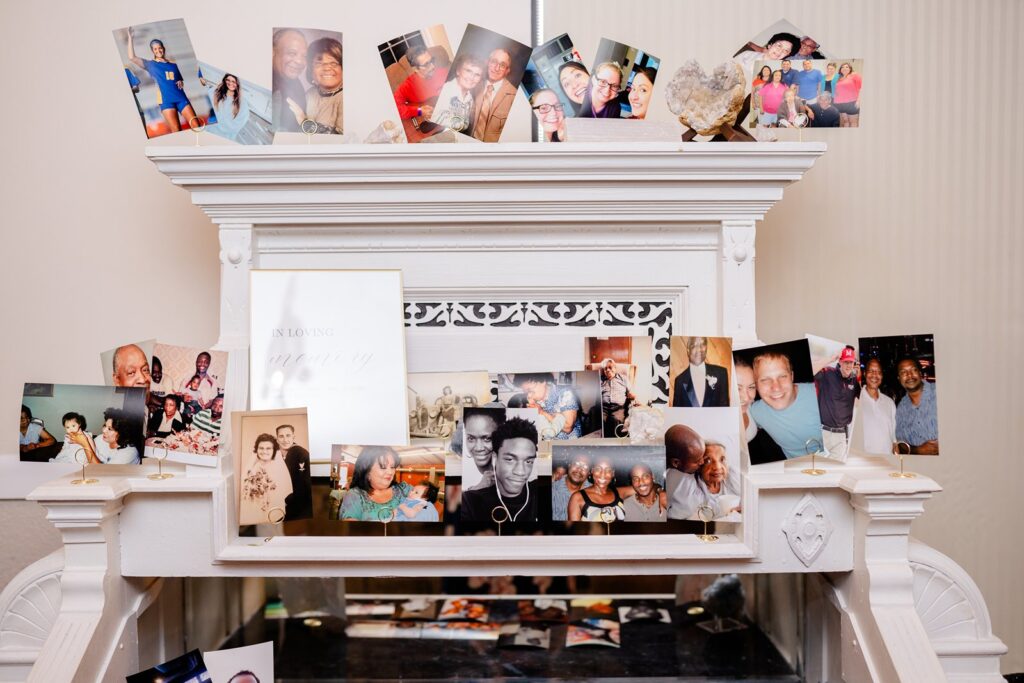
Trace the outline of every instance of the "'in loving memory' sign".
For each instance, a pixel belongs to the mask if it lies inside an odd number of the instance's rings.
[[[254,270],[251,274],[250,389],[252,410],[307,407],[312,460],[330,458],[332,444],[345,443],[403,445],[409,443],[406,410],[406,365],[401,271],[395,270]]]

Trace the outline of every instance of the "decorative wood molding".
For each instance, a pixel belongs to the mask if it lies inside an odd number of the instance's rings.
[[[821,504],[813,494],[807,492],[786,518],[782,527],[792,551],[805,566],[811,566],[827,545],[834,528]]]
[[[520,143],[495,145],[377,145],[237,147],[147,147],[147,156],[175,183],[191,191],[193,199],[215,223],[266,225],[434,224],[513,225],[545,223],[641,225],[655,223],[718,221],[727,218],[758,220],[779,200],[786,185],[799,179],[825,150],[824,143],[739,143],[724,145],[659,143],[579,144],[547,145]]]

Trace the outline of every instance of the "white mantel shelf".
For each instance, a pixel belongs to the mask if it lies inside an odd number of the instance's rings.
[[[175,185],[184,186],[215,223],[287,224],[406,223],[535,224],[539,222],[601,224],[620,223],[627,218],[631,224],[727,219],[758,220],[781,198],[784,187],[800,178],[826,150],[825,143],[616,143],[544,144],[518,143],[511,144],[393,145],[298,145],[259,147],[148,147],[145,153]]]

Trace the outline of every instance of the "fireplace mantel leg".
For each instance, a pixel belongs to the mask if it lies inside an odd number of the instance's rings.
[[[844,676],[849,681],[869,680],[932,683],[947,679],[914,603],[914,575],[909,559],[909,533],[912,522],[923,513],[924,502],[931,497],[930,493],[887,494],[852,494],[852,503],[856,511],[854,572],[834,577],[836,589],[842,597],[848,619],[844,619],[842,631],[842,653]],[[867,672],[860,670],[864,663],[869,667]]]

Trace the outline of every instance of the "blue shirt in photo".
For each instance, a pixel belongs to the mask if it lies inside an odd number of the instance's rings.
[[[759,399],[749,406],[749,413],[759,427],[763,428],[782,449],[788,458],[800,457],[809,454],[807,440],[814,439],[818,445],[814,450],[820,450],[821,438],[821,424],[816,391],[813,383],[800,383],[795,385],[797,392],[796,400],[784,410],[775,410]]]
[[[897,405],[895,431],[897,441],[902,441],[916,447],[927,441],[938,440],[936,391],[934,384],[924,381],[920,403],[916,407],[912,402],[909,396],[904,396]]]
[[[798,87],[798,96],[802,99],[806,100],[816,98],[824,82],[824,76],[822,72],[815,69],[808,70],[800,70],[795,77],[795,82]]]

